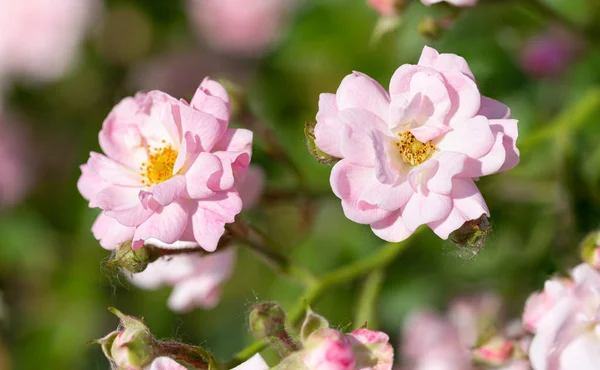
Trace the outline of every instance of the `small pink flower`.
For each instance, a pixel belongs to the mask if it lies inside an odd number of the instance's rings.
[[[0,177],[0,209],[7,208],[17,205],[27,194],[30,188],[32,182],[33,172],[29,157],[27,140],[25,134],[19,130],[19,126],[5,116],[0,114],[0,173],[3,173]]]
[[[554,305],[541,319],[537,324],[536,331],[529,350],[529,355],[533,370],[594,370],[600,368],[600,273],[587,264],[581,264],[574,269],[571,274],[575,285],[570,289],[563,290],[563,294],[556,298]]]
[[[133,283],[145,289],[156,289],[162,286],[172,286],[173,290],[168,302],[168,307],[177,312],[188,312],[196,308],[210,309],[216,306],[220,299],[220,285],[229,278],[232,272],[236,254],[234,249],[230,248],[223,251],[216,252],[205,256],[201,256],[191,253],[164,258],[152,263],[141,273],[132,276]]]
[[[155,359],[154,359],[152,363],[147,369],[148,370],[186,370],[186,368],[182,365],[178,363],[174,360],[168,357],[159,357]]]
[[[252,133],[244,129],[228,129],[229,113],[229,98],[224,88],[216,82],[205,79],[189,104],[158,91],[137,94],[134,98],[126,98],[116,106],[105,121],[99,135],[100,145],[106,155],[91,153],[88,163],[83,165],[78,187],[83,196],[90,201],[90,206],[101,208],[103,212],[92,229],[105,248],[115,248],[128,232],[133,231],[133,249],[141,248],[147,239],[157,240],[165,244],[172,244],[179,241],[197,243],[207,251],[214,251],[227,223],[231,223],[243,207],[238,189],[246,174],[251,156]]]
[[[352,348],[351,340],[339,331],[329,328],[325,328],[311,334],[305,344],[305,349],[301,356],[304,363],[308,370],[353,370],[356,362]]]
[[[397,242],[406,239],[421,225],[426,224],[443,239],[466,222],[490,213],[474,181],[480,177],[511,169],[519,162],[519,153],[515,145],[517,134],[517,121],[509,119],[511,110],[500,102],[481,96],[465,59],[452,54],[441,54],[426,46],[418,65],[403,65],[395,73],[391,80],[389,93],[375,81],[366,75],[356,72],[346,77],[342,82],[336,94],[321,94],[315,130],[316,144],[322,151],[341,159],[333,168],[330,181],[333,191],[341,200],[345,215],[354,222],[370,225],[375,234],[387,241]]]
[[[405,325],[403,332],[402,351],[403,356],[408,363],[407,369],[430,370],[468,370],[472,369],[471,363],[472,359],[471,354],[461,342],[458,330],[453,324],[446,319],[435,314],[426,312],[421,312],[411,316]]]
[[[198,28],[203,37],[215,48],[230,53],[254,56],[263,53],[273,46],[279,39],[286,24],[289,14],[294,6],[294,0],[264,0],[258,1],[230,0],[188,0],[190,16],[194,26]]]
[[[444,2],[444,1],[452,5],[459,7],[468,7],[476,5],[476,4],[478,0],[421,0],[422,3],[428,6],[439,3]]]
[[[552,29],[527,40],[521,52],[520,59],[520,63],[524,71],[534,77],[556,77],[563,73],[573,62],[582,46],[580,41],[571,35],[556,29]]]
[[[38,80],[49,80],[62,76],[70,66],[77,53],[77,49],[96,12],[99,4],[98,0],[0,0],[0,24],[2,28],[0,35],[0,74],[19,75]]]
[[[267,370],[270,368],[269,367],[260,355],[261,354],[255,354],[255,355],[243,363],[232,369],[230,370]]]
[[[571,280],[563,278],[555,278],[545,282],[543,291],[531,295],[526,302],[523,314],[523,324],[527,330],[528,330],[534,333],[538,324],[554,307],[558,299],[567,294],[574,284]]]

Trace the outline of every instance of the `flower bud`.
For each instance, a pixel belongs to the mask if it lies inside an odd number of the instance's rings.
[[[479,218],[465,222],[461,227],[450,234],[450,238],[458,247],[462,248],[462,250],[467,257],[471,257],[478,254],[486,243],[489,234],[492,228],[487,216],[484,214]]]
[[[507,363],[511,358],[514,350],[514,346],[512,342],[502,337],[496,336],[493,337],[478,348],[474,350],[474,358],[482,363],[493,366],[498,366]]]
[[[285,320],[286,316],[285,313],[277,303],[267,303],[258,304],[252,307],[249,316],[249,324],[251,332],[257,339],[261,339],[278,336],[280,333],[285,331]]]
[[[301,340],[303,343],[306,342],[311,334],[322,329],[329,328],[329,324],[327,320],[322,316],[318,314],[313,311],[308,306],[304,321],[301,328]]]
[[[159,257],[159,253],[156,253],[156,249],[150,246],[145,247],[133,250],[131,241],[127,241],[119,246],[119,247],[108,262],[109,266],[120,268],[131,273],[138,273],[142,272],[147,268],[148,264],[155,261]]]
[[[388,17],[396,15],[400,13],[407,5],[409,1],[403,0],[368,0],[368,4],[372,9],[376,11],[382,16]]]
[[[314,131],[316,124],[308,121],[305,121],[304,131],[306,139],[307,147],[312,156],[321,164],[330,166],[334,164],[339,161],[339,158],[334,157],[324,152],[319,149],[315,142],[316,137],[315,136]]]
[[[580,246],[582,260],[590,265],[595,269],[600,270],[600,232],[593,232],[588,235],[582,242]]]
[[[307,368],[311,370],[352,370],[355,368],[356,360],[353,352],[353,348],[349,338],[337,330],[326,328],[313,332],[304,343],[305,347],[301,356],[302,360]]]
[[[147,328],[131,328],[120,332],[114,339],[111,346],[110,351],[111,358],[118,367],[132,370],[143,369],[152,362],[155,356],[153,345],[154,340]]]

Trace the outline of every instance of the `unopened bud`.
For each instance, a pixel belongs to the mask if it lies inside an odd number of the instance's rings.
[[[330,328],[326,328],[314,332],[308,337],[304,344],[304,349],[302,352],[301,357],[306,367],[312,370],[352,370],[355,368],[356,360],[350,338],[338,331]]]
[[[109,266],[120,268],[131,273],[138,273],[142,272],[147,268],[148,264],[155,261],[160,255],[153,246],[149,246],[140,248],[136,250],[133,250],[131,241],[127,241],[119,246],[119,247],[108,262]]]
[[[261,303],[253,306],[249,314],[249,322],[250,330],[257,339],[262,339],[277,336],[283,331],[285,331],[285,320],[286,316],[285,313],[277,303],[266,303]]]
[[[303,343],[306,342],[311,335],[313,333],[323,329],[329,328],[329,324],[327,320],[322,316],[318,314],[313,311],[308,307],[304,321],[301,328],[301,340]]]
[[[368,0],[369,6],[376,11],[381,15],[385,17],[394,16],[402,13],[408,4],[409,1],[405,0]]]
[[[468,258],[479,253],[483,248],[492,229],[491,225],[486,215],[484,214],[479,218],[465,222],[461,227],[450,234],[450,238],[458,247],[462,248],[462,252],[466,252]]]
[[[147,327],[138,319],[124,314],[113,308],[108,309],[119,317],[122,329],[113,332],[104,337],[93,342],[100,344],[105,355],[118,369],[141,370],[148,366],[156,356],[155,351],[155,340]]]
[[[324,152],[319,149],[315,142],[316,137],[315,136],[314,131],[316,124],[308,121],[305,121],[304,131],[306,139],[307,147],[312,156],[321,164],[330,166],[338,162],[339,159]]]
[[[592,232],[581,242],[580,249],[581,257],[583,261],[589,264],[596,269],[600,269],[600,232]]]
[[[421,21],[418,26],[418,32],[426,38],[433,40],[437,40],[441,38],[443,34],[444,29],[438,21],[434,18],[430,16],[426,16]]]
[[[508,362],[511,358],[514,350],[514,346],[512,342],[502,337],[496,336],[487,341],[485,344],[474,350],[474,356],[476,360],[485,364],[495,366],[499,366]]]

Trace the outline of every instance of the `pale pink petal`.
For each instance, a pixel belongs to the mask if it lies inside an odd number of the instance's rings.
[[[388,217],[380,221],[375,222],[370,225],[375,234],[382,239],[391,242],[399,242],[404,240],[411,236],[415,229],[409,229],[402,217],[402,210],[394,212]]]
[[[518,135],[518,120],[490,120],[490,126],[493,132],[501,132],[504,134],[503,143],[506,154],[506,156],[503,166],[496,172],[503,172],[513,168],[520,162],[520,152],[516,146],[516,142]]]
[[[149,238],[155,238],[165,243],[173,243],[179,240],[188,223],[189,215],[189,211],[187,206],[179,202],[174,202],[169,205],[154,213],[149,218],[136,228],[133,244],[134,249],[142,247],[145,240]]]
[[[238,182],[243,180],[246,174],[250,161],[252,153],[252,142],[253,134],[251,131],[244,129],[228,129],[219,142],[213,147],[214,154],[223,160],[226,159],[230,162],[234,177]]]
[[[336,93],[336,99],[337,105],[340,111],[351,108],[358,108],[363,109],[377,116],[382,120],[386,120],[390,100],[389,95],[379,83],[368,76],[359,72],[355,72],[345,77]]]
[[[480,110],[481,98],[477,84],[470,78],[459,72],[447,72],[443,74],[446,84],[451,102],[452,102],[452,107],[447,118],[448,119],[447,123],[451,126],[462,123],[465,120],[476,116],[478,111]]]
[[[448,126],[431,124],[426,124],[412,129],[410,131],[415,137],[415,138],[423,143],[425,143],[438,137],[443,135],[451,129]]]
[[[206,90],[204,85],[206,81],[206,79],[201,86],[197,90],[190,103],[191,107],[197,110],[208,113],[212,115],[219,120],[226,123],[229,121],[230,109],[228,103],[224,101],[221,97],[213,96]]]
[[[130,209],[140,204],[139,199],[140,188],[110,185],[103,189],[93,196],[93,197],[90,201],[90,207],[99,207],[106,211]]]
[[[392,145],[392,142],[387,135],[377,130],[373,130],[367,133],[367,137],[371,142],[373,147],[374,155],[375,172],[377,180],[383,184],[392,184],[396,182],[399,176],[398,171],[392,166],[391,159],[388,154]]]
[[[336,100],[336,95],[328,93],[323,93],[319,95],[318,111],[316,117],[318,123],[325,119],[329,117],[335,117],[339,111]]]
[[[186,367],[185,367],[178,363],[174,360],[168,357],[159,357],[154,359],[148,370],[186,370]]]
[[[391,79],[390,84],[390,94],[395,95],[403,95],[410,92],[411,83],[412,77],[416,74],[425,70],[422,66],[412,65],[406,64],[399,67],[394,73]],[[437,73],[432,69],[426,70],[430,73]]]
[[[135,228],[121,225],[118,221],[101,213],[94,223],[91,230],[94,236],[100,243],[103,248],[111,250],[117,248],[126,241],[129,241],[133,239]]]
[[[335,116],[328,116],[320,119],[317,123],[314,129],[315,141],[316,146],[322,151],[332,156],[339,158],[343,157],[340,140],[340,132],[344,123]]]
[[[196,208],[192,213],[193,232],[196,240],[204,250],[211,252],[216,249],[219,239],[223,235],[225,224],[234,222],[235,217],[242,209],[242,201],[236,190],[218,193],[209,198],[198,201]]]
[[[385,132],[386,128],[385,123],[376,116],[365,110],[352,108],[343,110],[337,116],[343,124],[338,133],[340,140],[340,147],[343,158],[353,163],[366,166],[373,166],[375,159],[375,150],[373,144],[373,140],[365,140],[366,137],[375,137],[374,131],[381,131]]]
[[[372,180],[365,187],[360,196],[360,200],[375,205],[380,208],[387,211],[395,211],[402,207],[415,192],[408,181],[402,181],[393,185],[389,185],[383,184],[376,180]]]
[[[445,218],[428,223],[428,226],[439,236],[443,239],[447,239],[450,233],[456,230],[467,221],[474,220],[484,214],[489,216],[489,211],[481,194],[471,179],[464,179],[454,178],[451,196],[452,200],[451,211]]]
[[[452,198],[449,196],[430,192],[426,195],[420,192],[414,194],[407,202],[403,211],[404,221],[408,229],[415,230],[421,225],[441,220],[448,216],[452,209]]]
[[[201,111],[196,110],[191,107],[181,104],[179,104],[179,110],[183,135],[188,131],[193,134],[198,148],[203,151],[211,151],[215,145],[222,137],[227,129],[227,122],[221,121],[217,119],[212,115]]]
[[[591,332],[581,335],[570,343],[564,350],[560,357],[561,369],[596,370],[600,368],[600,334]]]
[[[212,177],[220,178],[224,173],[222,160],[214,154],[204,152],[199,154],[194,162],[185,174],[186,182],[186,190],[190,197],[197,199],[205,198],[213,195],[216,192],[210,188],[209,183]]]
[[[86,164],[80,166],[82,174],[79,179],[77,183],[77,187],[79,191],[88,202],[92,198],[99,192],[103,189],[110,185],[105,182]]]
[[[428,67],[442,72],[447,71],[458,71],[464,74],[474,80],[474,76],[469,67],[465,59],[455,54],[440,54],[434,49],[428,46],[425,46],[420,59],[417,65]],[[474,3],[478,0],[463,0],[466,2]],[[427,4],[426,0],[423,3]]]
[[[126,186],[141,187],[143,179],[139,171],[125,166],[99,153],[91,152],[90,157],[87,164],[90,170],[92,171],[100,178],[104,181],[112,184]]]
[[[199,276],[193,278],[187,279],[176,285],[175,286],[169,298],[168,303],[169,308],[175,312],[184,313],[189,312],[196,308],[209,309],[214,308],[220,300],[220,291],[219,286],[220,282],[215,280],[208,276]]]
[[[368,187],[375,176],[374,169],[358,166],[351,163],[346,160],[342,160],[335,165],[332,170],[330,180],[333,191],[338,198],[342,199],[342,204],[346,217],[357,223],[368,224],[385,218],[390,213],[368,203],[361,201],[361,195]]]
[[[436,145],[441,151],[451,151],[465,154],[472,158],[478,159],[488,153],[491,149],[494,143],[495,139],[490,127],[488,119],[482,116],[477,116],[454,126],[451,131],[444,135]]]
[[[491,120],[496,119],[506,119],[510,118],[511,114],[510,108],[504,104],[496,100],[483,96],[482,95],[480,109],[477,115],[481,115],[486,117]]]
[[[177,175],[152,187],[151,192],[153,199],[157,201],[161,206],[166,206],[170,204],[185,193],[186,189],[186,178],[181,175]]]
[[[258,353],[252,357],[248,360],[234,368],[231,370],[267,370],[270,368]]]
[[[427,183],[427,188],[431,191],[441,194],[450,194],[453,188],[453,181],[454,177],[461,173],[463,170],[468,157],[462,153],[447,151],[445,151],[434,157],[439,163],[438,169],[433,177],[431,177]]]

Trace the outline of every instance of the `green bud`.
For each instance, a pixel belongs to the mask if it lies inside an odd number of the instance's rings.
[[[283,332],[285,332],[285,321],[286,315],[285,313],[278,304],[266,302],[267,303],[261,303],[253,306],[249,314],[249,324],[252,334],[258,339],[262,339],[279,336]]]
[[[322,316],[318,314],[313,311],[308,306],[304,321],[302,325],[300,335],[302,343],[305,343],[309,336],[313,333],[317,331],[325,328],[329,328],[329,324],[327,320]]]
[[[461,227],[450,234],[450,239],[462,250],[458,253],[467,257],[471,257],[478,254],[484,246],[491,231],[492,227],[486,215],[484,214],[479,218],[465,222]]]
[[[131,273],[139,273],[145,270],[149,263],[156,261],[159,257],[159,255],[154,247],[150,246],[146,246],[136,250],[133,250],[131,241],[126,242],[121,244],[115,252],[107,264],[112,267],[120,268]]]
[[[317,125],[309,121],[305,121],[304,131],[306,139],[307,147],[312,156],[321,164],[330,166],[333,165],[339,161],[339,158],[334,157],[320,150],[317,146],[315,142],[314,128]]]
[[[154,339],[147,328],[131,328],[120,332],[113,340],[110,350],[110,358],[119,368],[134,369],[143,369],[150,364],[156,356],[154,349]]]

